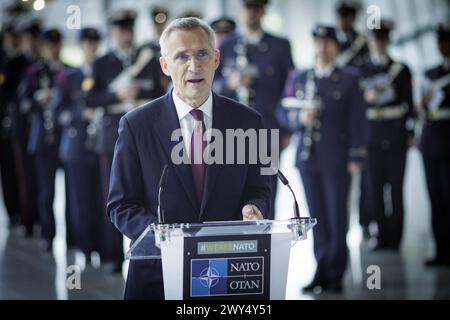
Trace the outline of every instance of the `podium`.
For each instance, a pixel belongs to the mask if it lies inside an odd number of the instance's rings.
[[[307,233],[317,222],[315,218],[295,218],[288,220],[228,221],[197,223],[165,224],[150,224],[141,235],[132,245],[126,255],[129,260],[162,259],[165,298],[170,300],[221,299],[236,299],[281,300],[285,299],[287,278],[291,247],[298,241],[307,239]]]

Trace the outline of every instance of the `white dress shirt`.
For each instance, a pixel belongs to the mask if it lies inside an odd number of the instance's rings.
[[[191,140],[192,135],[195,125],[195,121],[193,117],[190,113],[190,111],[195,109],[186,103],[180,98],[172,91],[173,100],[175,105],[182,132],[183,139],[188,156],[190,154]],[[213,104],[212,91],[208,98],[197,110],[201,110],[203,113],[203,120],[207,134],[207,141],[210,141],[211,137],[211,132],[207,132],[212,128],[212,110]]]

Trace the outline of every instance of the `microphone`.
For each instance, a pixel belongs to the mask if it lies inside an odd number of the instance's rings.
[[[300,215],[298,203],[294,192],[289,184],[289,182],[285,176],[284,176],[280,170],[277,170],[277,175],[280,180],[284,185],[288,187],[292,194],[294,199],[293,210],[294,208],[294,215],[296,219],[300,219]]]
[[[164,224],[165,220],[164,217],[164,212],[162,208],[161,207],[161,196],[166,186],[169,166],[170,165],[166,164],[163,169],[160,179],[159,183],[158,202],[158,208],[157,212],[158,216],[158,224]]]

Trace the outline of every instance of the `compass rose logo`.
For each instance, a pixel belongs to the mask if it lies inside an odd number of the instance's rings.
[[[199,279],[201,284],[205,287],[209,289],[213,287],[218,283],[221,276],[220,275],[218,271],[214,268],[210,266],[209,266],[201,271]]]

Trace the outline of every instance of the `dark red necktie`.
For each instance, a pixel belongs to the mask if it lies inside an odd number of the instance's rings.
[[[204,150],[206,149],[206,140],[202,139],[205,132],[205,126],[203,120],[203,112],[200,110],[193,110],[190,112],[194,120],[194,127],[191,138],[191,149],[190,151],[191,167],[194,184],[199,202],[201,203],[202,199],[203,192],[204,178],[206,166],[203,157]]]

